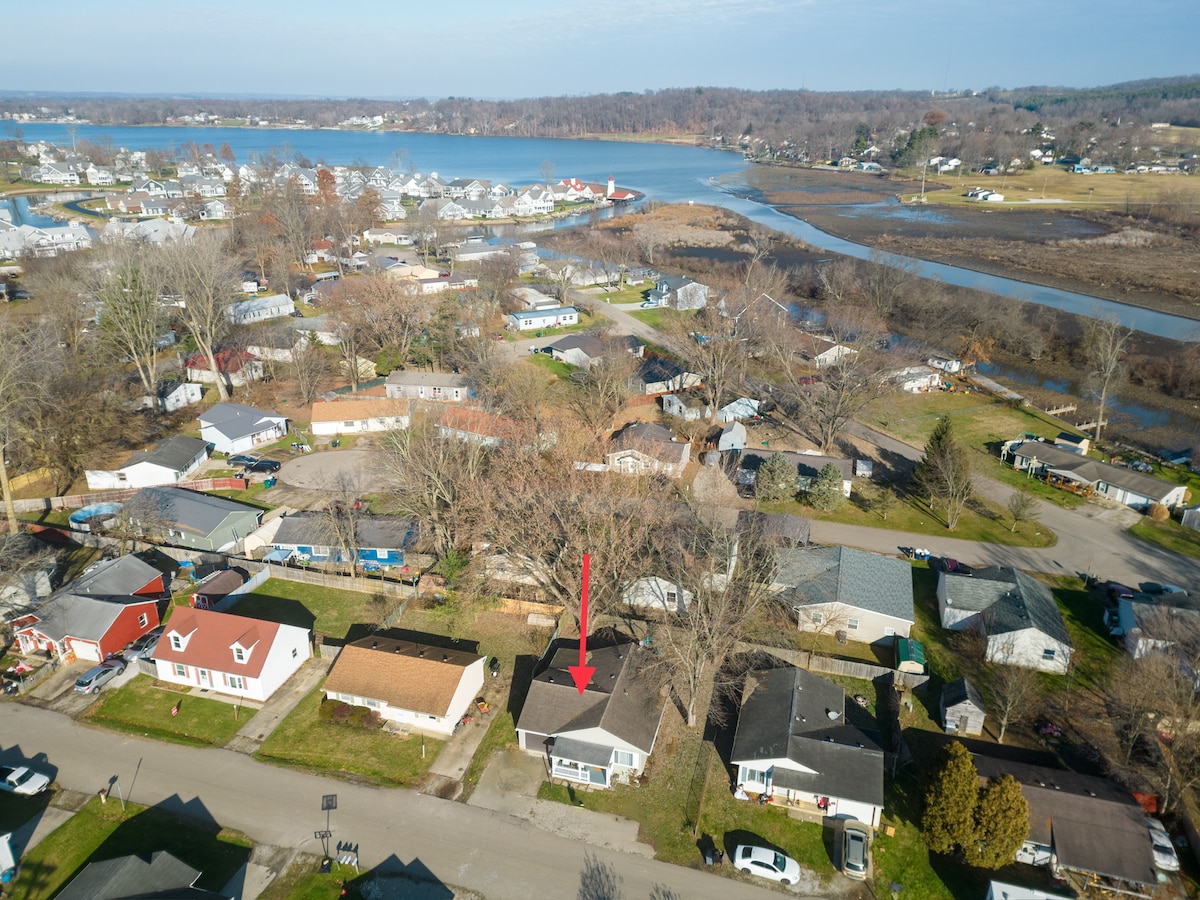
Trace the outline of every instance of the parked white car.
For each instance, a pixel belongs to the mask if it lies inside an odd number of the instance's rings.
[[[47,776],[26,767],[18,766],[0,766],[0,789],[13,793],[23,795],[33,795],[44,791],[51,784],[51,779]]]
[[[749,845],[740,845],[735,848],[734,859],[734,866],[740,871],[764,877],[785,885],[790,885],[798,882],[801,873],[800,864],[783,854],[766,848]]]
[[[1168,832],[1159,820],[1147,816],[1146,821],[1151,841],[1155,867],[1163,871],[1175,872],[1180,870],[1180,863]]]

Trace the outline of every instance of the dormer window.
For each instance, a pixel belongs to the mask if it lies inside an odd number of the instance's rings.
[[[233,649],[235,661],[242,664],[245,660],[245,649],[239,646],[235,646]]]
[[[174,633],[170,635],[171,646],[173,650],[182,650],[183,644],[182,638],[180,635]]]

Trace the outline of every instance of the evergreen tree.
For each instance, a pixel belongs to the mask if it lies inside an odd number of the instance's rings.
[[[943,416],[939,420],[925,447],[925,455],[915,468],[913,476],[914,485],[928,497],[931,510],[938,503],[944,504],[947,528],[953,530],[973,493],[973,481],[971,475],[971,463],[968,450],[956,440],[950,418]]]
[[[826,511],[835,509],[839,506],[844,498],[843,489],[843,477],[841,469],[835,463],[828,463],[822,468],[813,482],[808,492],[808,501],[810,505],[817,509]]]
[[[798,469],[783,453],[773,453],[759,467],[755,480],[755,497],[761,501],[770,502],[793,499],[799,490]]]
[[[952,741],[944,747],[931,771],[930,779],[924,795],[924,808],[921,825],[923,838],[931,851],[942,854],[948,853],[957,847],[965,847],[971,844],[975,829],[975,813],[979,795],[978,776],[969,751],[959,741]]]
[[[989,869],[998,869],[1015,861],[1016,855],[1028,836],[1029,828],[1027,803],[1021,792],[1020,784],[1009,774],[999,778],[992,778],[980,792],[974,815],[974,833],[971,842],[964,846],[966,861],[971,865]]]

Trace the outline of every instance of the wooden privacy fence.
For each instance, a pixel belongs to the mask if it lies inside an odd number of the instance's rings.
[[[839,675],[873,681],[877,678],[884,676],[890,677],[896,685],[909,689],[913,689],[926,683],[929,679],[929,675],[901,672],[889,667],[849,660],[845,660],[812,654],[808,651],[740,643],[737,648],[739,652],[765,652],[799,667],[815,672]]]
[[[302,567],[289,566],[271,561],[268,565],[271,577],[285,580],[337,589],[355,591],[365,593],[379,593],[387,596],[410,597],[416,593],[416,587],[397,581],[384,580],[378,577],[369,577],[361,574],[347,575],[340,575],[325,573]]]
[[[127,499],[137,493],[141,489],[131,488],[127,489],[54,497],[15,500],[14,505],[17,512],[36,512],[57,509],[76,509],[100,503],[119,502]],[[217,490],[245,490],[248,482],[238,476],[206,479],[170,485],[201,492]]]

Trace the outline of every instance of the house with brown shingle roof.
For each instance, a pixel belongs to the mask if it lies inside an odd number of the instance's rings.
[[[176,607],[154,652],[153,659],[159,680],[174,684],[205,689],[261,702],[265,701],[312,656],[308,629],[216,611],[186,607]]]
[[[313,404],[310,417],[311,428],[313,435],[332,435],[395,430],[407,428],[410,422],[409,401],[405,399],[380,397],[368,399],[340,399],[328,402],[322,401]]]
[[[421,642],[420,637],[394,631],[382,631],[345,645],[324,684],[325,698],[374,709],[382,719],[440,735],[449,735],[483,688],[485,656]]]
[[[547,668],[534,677],[516,726],[521,749],[546,756],[551,777],[596,787],[609,787],[615,782],[640,776],[654,747],[665,708],[665,698],[643,668],[647,650],[628,642],[589,651],[586,664],[595,668],[595,674],[580,694],[568,669],[579,662],[578,642],[564,642],[556,651]]]

